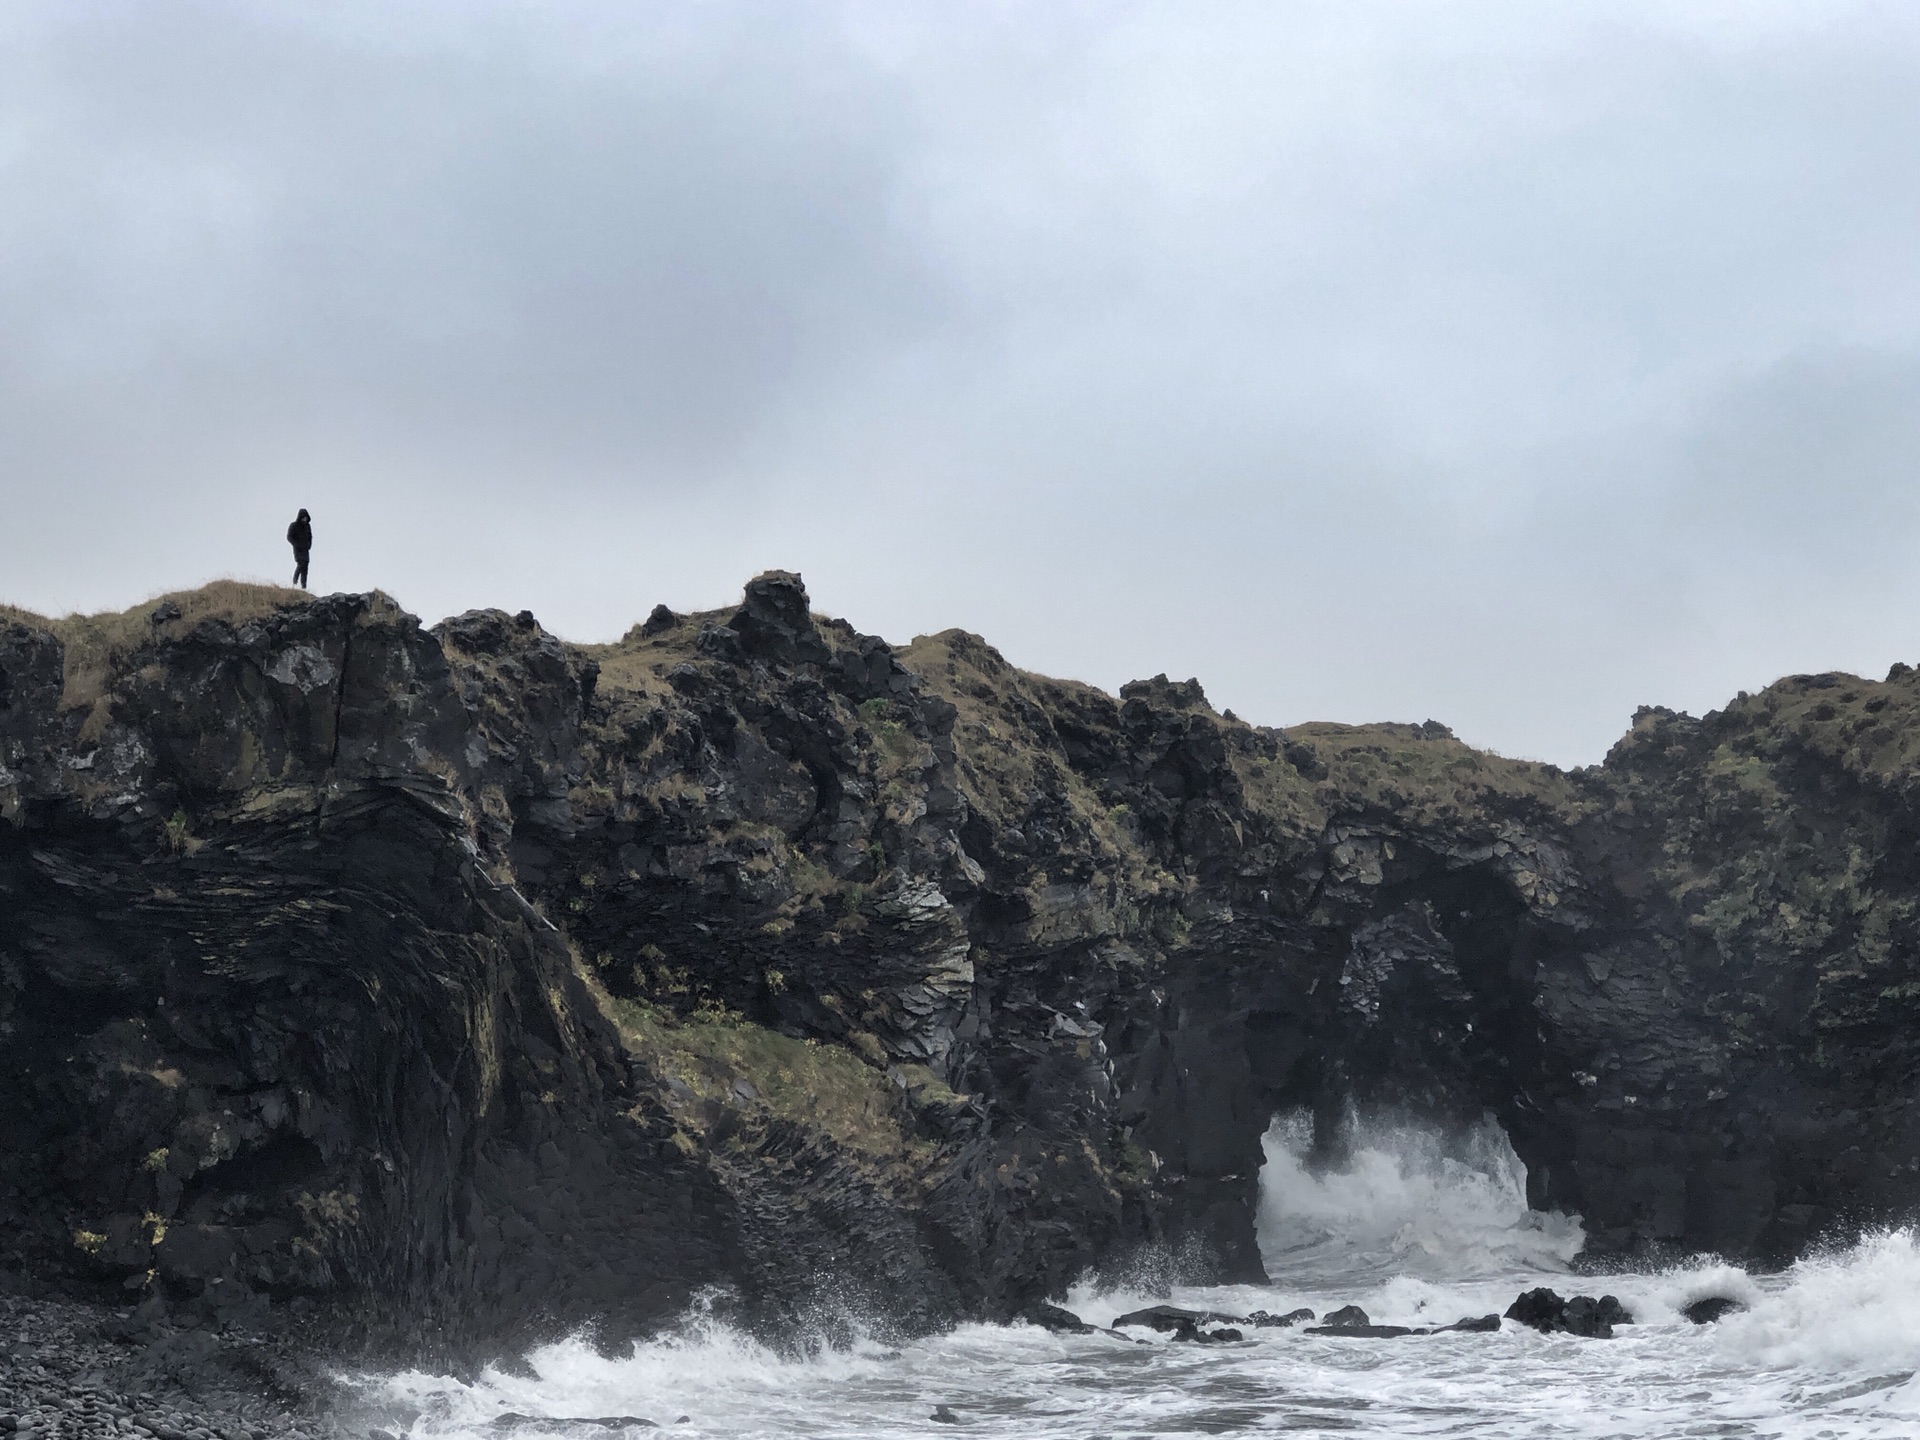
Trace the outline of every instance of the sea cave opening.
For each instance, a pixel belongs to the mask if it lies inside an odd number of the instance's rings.
[[[1252,1231],[1268,1276],[1375,1270],[1442,1273],[1564,1268],[1584,1243],[1566,1137],[1543,1123],[1533,1096],[1550,1083],[1548,1051],[1535,1002],[1536,978],[1564,939],[1539,924],[1506,875],[1486,867],[1450,868],[1433,857],[1402,855],[1405,868],[1382,888],[1370,913],[1324,941],[1319,995],[1270,996],[1247,1019],[1247,1057],[1264,1129]]]
[[[1492,1114],[1449,1124],[1405,1110],[1348,1111],[1336,1145],[1315,1134],[1323,1125],[1309,1109],[1297,1108],[1275,1113],[1266,1131],[1254,1233],[1270,1280],[1319,1284],[1404,1274],[1431,1279],[1453,1279],[1511,1271],[1565,1268],[1581,1248],[1585,1238],[1578,1217],[1529,1205],[1527,1167]]]

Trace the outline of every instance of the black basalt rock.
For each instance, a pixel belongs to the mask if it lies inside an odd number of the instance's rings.
[[[1568,1300],[1556,1328],[1572,1334],[1589,1338],[1612,1338],[1612,1324],[1600,1302],[1589,1296],[1575,1296]]]
[[[1505,1313],[1505,1317],[1544,1332],[1555,1330],[1565,1311],[1567,1301],[1551,1288],[1542,1287],[1521,1293]]]
[[[1633,1324],[1633,1317],[1615,1296],[1608,1295],[1597,1298],[1579,1295],[1564,1300],[1553,1289],[1542,1287],[1521,1294],[1509,1308],[1506,1317],[1545,1333],[1567,1333],[1589,1338],[1612,1338],[1614,1324]]]
[[[1389,1325],[1368,1324],[1311,1327],[1302,1332],[1309,1335],[1345,1338],[1395,1338],[1412,1335],[1422,1335],[1430,1332],[1412,1327]]]
[[[728,627],[738,635],[740,647],[746,655],[783,663],[824,662],[830,654],[812,622],[807,592],[799,574],[778,570],[765,572],[746,584],[742,606],[732,616]]]
[[[1449,1325],[1437,1328],[1430,1333],[1497,1333],[1501,1328],[1501,1316],[1494,1314],[1477,1317],[1464,1318]]]
[[[1702,1325],[1716,1322],[1727,1314],[1746,1309],[1745,1305],[1740,1301],[1727,1297],[1707,1297],[1692,1302],[1683,1307],[1681,1312],[1685,1318],[1695,1325]]]
[[[1203,1329],[1191,1319],[1182,1319],[1172,1331],[1173,1341],[1193,1343],[1225,1343],[1241,1341],[1245,1337],[1239,1329],[1231,1327],[1222,1327],[1210,1331]]]
[[[626,1428],[659,1428],[656,1422],[643,1417],[629,1416],[576,1417],[564,1416],[532,1416],[516,1412],[507,1412],[490,1420],[488,1428],[508,1433],[521,1429],[535,1427],[549,1427],[616,1430]]]
[[[1315,1312],[1309,1308],[1302,1307],[1278,1316],[1263,1310],[1254,1310],[1247,1318],[1247,1322],[1259,1328],[1271,1328],[1286,1327],[1305,1322],[1311,1322],[1317,1318]]]
[[[1462,1319],[1449,1325],[1429,1328],[1363,1323],[1332,1325],[1308,1328],[1304,1333],[1311,1335],[1352,1338],[1395,1338],[1405,1336],[1422,1336],[1450,1333],[1489,1333],[1501,1330],[1501,1319],[1496,1314]]]
[[[1322,1317],[1322,1328],[1335,1329],[1369,1326],[1372,1322],[1367,1312],[1357,1304],[1351,1304],[1335,1310]]]
[[[1165,1333],[1172,1332],[1183,1326],[1195,1326],[1224,1323],[1237,1325],[1249,1323],[1246,1318],[1207,1311],[1190,1310],[1168,1304],[1160,1304],[1120,1315],[1114,1319],[1110,1328],[1117,1329],[1130,1326],[1141,1326]]]
[[[1054,1333],[1089,1334],[1094,1333],[1096,1327],[1086,1323],[1077,1315],[1063,1308],[1047,1304],[1029,1306],[1021,1318],[1038,1327]]]

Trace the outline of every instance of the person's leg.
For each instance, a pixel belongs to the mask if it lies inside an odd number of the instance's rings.
[[[295,576],[295,584],[303,588],[308,586],[308,555],[300,554],[295,557],[297,561]]]

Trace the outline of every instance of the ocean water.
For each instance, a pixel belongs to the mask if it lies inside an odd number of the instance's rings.
[[[1174,1287],[1169,1294],[1088,1278],[1064,1302],[1093,1324],[1157,1300],[1237,1314],[1360,1303],[1376,1323],[1432,1325],[1504,1310],[1522,1288],[1618,1295],[1638,1319],[1609,1342],[1540,1334],[1506,1321],[1499,1333],[1372,1339],[1315,1338],[1296,1329],[1247,1330],[1244,1343],[1201,1346],[1133,1330],[1147,1344],[1103,1334],[1059,1337],[1028,1326],[974,1326],[896,1346],[875,1338],[807,1354],[780,1354],[703,1315],[690,1315],[678,1331],[610,1360],[579,1339],[531,1352],[526,1375],[489,1371],[473,1383],[419,1372],[357,1378],[372,1411],[398,1409],[405,1434],[438,1440],[568,1440],[622,1432],[565,1423],[566,1417],[645,1416],[673,1436],[901,1437],[945,1433],[1075,1439],[1169,1435],[1569,1437],[1920,1437],[1920,1237],[1907,1228],[1880,1232],[1767,1277],[1719,1263],[1695,1263],[1660,1274],[1571,1276],[1567,1265],[1582,1243],[1578,1218],[1527,1211],[1522,1166],[1492,1122],[1448,1141],[1410,1124],[1360,1125],[1345,1169],[1314,1175],[1303,1162],[1308,1131],[1300,1117],[1282,1117],[1268,1134],[1259,1232],[1271,1287]],[[1711,1326],[1687,1323],[1680,1307],[1705,1296],[1731,1296],[1748,1307]],[[535,1423],[495,1423],[505,1414],[536,1417]]]

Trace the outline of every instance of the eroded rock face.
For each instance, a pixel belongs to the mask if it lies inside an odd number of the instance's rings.
[[[833,1296],[919,1328],[962,1314],[1027,1314],[1086,1267],[1153,1251],[1225,1280],[1261,1276],[1252,1227],[1263,1131],[1275,1110],[1309,1108],[1330,1157],[1350,1105],[1393,1104],[1461,1123],[1492,1109],[1528,1164],[1534,1202],[1580,1211],[1600,1251],[1788,1256],[1835,1218],[1895,1213],[1920,1199],[1914,1089],[1917,682],[1799,676],[1703,720],[1648,710],[1601,768],[1574,774],[1473,752],[1438,724],[1259,729],[1213,713],[1198,682],[1140,681],[1116,696],[1016,671],[979,638],[952,631],[899,648],[810,614],[799,576],[772,572],[730,613],[652,616],[615,646],[568,646],[525,613],[471,612],[427,631],[383,598],[208,589],[118,618],[0,622],[0,1225],[9,1261],[68,1283],[371,1305],[477,1336],[603,1317],[617,1333],[671,1317],[703,1286],[731,1285],[751,1314],[776,1317]]]

